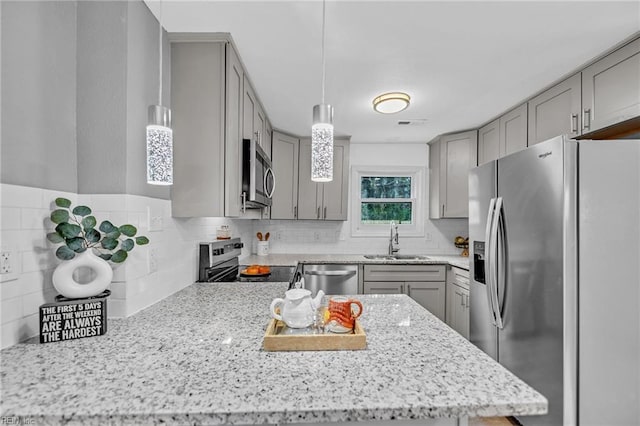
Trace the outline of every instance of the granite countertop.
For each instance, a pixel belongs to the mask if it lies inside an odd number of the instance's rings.
[[[264,331],[269,320],[268,308],[272,299],[283,295],[288,283],[196,283],[129,318],[108,320],[108,332],[103,336],[47,344],[21,343],[1,351],[2,416],[25,416],[37,424],[170,424],[277,423],[360,420],[411,419],[439,417],[528,415],[545,414],[547,407],[546,399],[448,327],[406,295],[356,295],[366,307],[361,322],[367,334],[368,349],[359,351],[267,352],[261,349]]]
[[[270,254],[266,256],[251,255],[239,260],[244,264],[263,264],[276,266],[279,265],[283,266],[292,265],[294,266],[298,263],[321,263],[344,264],[447,264],[469,270],[469,261],[468,257],[457,256],[453,255],[418,255],[427,257],[424,259],[400,259],[396,260],[380,259],[368,259],[360,254]]]

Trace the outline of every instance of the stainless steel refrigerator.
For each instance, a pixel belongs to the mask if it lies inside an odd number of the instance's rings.
[[[549,404],[549,415],[519,418],[523,424],[568,425],[640,425],[640,140],[578,141],[557,137],[473,169],[469,179],[470,275],[471,279],[470,340],[516,375],[547,397]]]

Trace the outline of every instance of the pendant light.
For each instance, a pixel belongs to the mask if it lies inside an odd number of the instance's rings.
[[[322,39],[322,103],[313,107],[312,143],[311,170],[311,180],[317,182],[328,182],[333,180],[333,107],[325,103],[325,0],[323,0]]]
[[[162,106],[163,45],[162,40],[163,31],[162,20],[162,2],[160,2],[159,23],[159,96],[158,105],[151,105],[148,109],[148,124],[146,128],[147,162],[147,183],[155,185],[172,185],[173,181],[173,138],[171,126],[171,111],[169,108]]]

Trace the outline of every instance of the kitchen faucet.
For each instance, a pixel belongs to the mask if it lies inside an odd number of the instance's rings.
[[[398,224],[397,226],[392,220],[390,228],[390,237],[389,241],[388,254],[391,256],[398,252],[400,248],[396,246],[399,244]]]

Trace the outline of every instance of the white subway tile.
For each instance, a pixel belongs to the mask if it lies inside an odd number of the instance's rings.
[[[113,298],[112,296],[107,299],[107,318],[123,318],[127,317],[126,301]],[[107,328],[108,331],[108,325]]]
[[[50,230],[54,229],[53,223],[49,220],[50,213],[48,210],[42,209],[27,208],[23,208],[21,211],[21,228],[25,230],[40,230],[44,232],[45,229]]]
[[[72,205],[78,205],[78,194],[74,193],[67,192],[54,190],[42,189],[42,207],[51,211],[58,208],[55,203],[55,198],[64,198],[69,199],[72,203]]]
[[[2,184],[1,191],[1,200],[0,202],[2,206],[13,207],[23,207],[40,208],[44,207],[42,204],[42,189],[30,187],[5,184]]]
[[[21,297],[17,297],[9,299],[2,300],[1,309],[1,323],[3,324],[22,318],[23,314],[22,306]]]
[[[41,292],[32,293],[26,294],[22,297],[22,308],[24,316],[32,315],[39,312],[39,308],[41,304],[49,303],[45,297],[45,293]]]
[[[39,335],[40,332],[39,327],[40,323],[39,318],[39,311],[35,314],[24,317],[24,328],[25,329],[21,330],[20,340],[23,341],[29,338]]]
[[[25,321],[23,318],[18,320],[14,321],[1,325],[1,342],[0,344],[2,349],[12,346],[20,342],[20,332],[22,325]]]
[[[20,278],[15,280],[0,283],[0,300],[4,301],[4,300],[8,299],[22,296],[24,293],[23,284],[22,286],[22,281]]]
[[[31,272],[23,273],[17,281],[19,281],[22,287],[22,294],[25,295],[32,293],[44,294],[47,288],[45,284],[45,271],[37,271],[35,272]]]
[[[18,254],[22,256],[22,272],[24,273],[38,271],[51,268],[57,265],[55,257],[49,250],[39,253],[36,251],[29,251],[19,252]]]
[[[1,228],[4,232],[4,230],[14,230],[21,229],[21,209],[17,207],[3,207],[0,209],[1,221]]]

